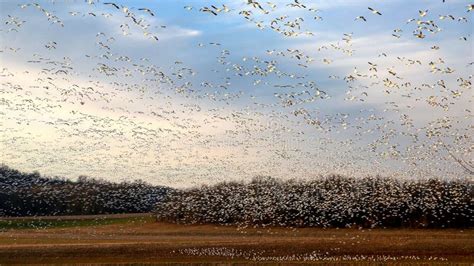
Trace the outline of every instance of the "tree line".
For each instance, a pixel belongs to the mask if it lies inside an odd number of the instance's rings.
[[[431,179],[409,180],[377,177],[353,178],[335,175],[314,180],[302,181],[291,180],[282,181],[267,177],[259,177],[249,183],[237,182],[227,182],[211,186],[206,186],[185,190],[174,190],[157,203],[156,216],[161,221],[192,224],[209,223],[232,225],[282,226],[291,227],[362,227],[366,228],[381,227],[426,227],[430,228],[473,227],[473,189],[472,182],[468,180],[451,180]]]
[[[155,206],[171,189],[166,187],[154,186],[141,181],[115,183],[81,176],[76,182],[62,178],[41,176],[38,172],[30,173],[23,173],[0,164],[0,216],[27,216],[60,215],[80,215],[126,213],[132,213],[151,212]]]
[[[249,182],[226,182],[214,185],[179,190],[160,186],[153,186],[141,181],[115,183],[82,176],[76,181],[55,177],[45,177],[36,172],[32,173],[24,173],[0,164],[0,216],[79,215],[147,212],[154,211],[159,221],[192,224],[200,224],[209,223],[227,225],[241,225],[303,227],[425,227],[433,228],[473,227],[474,218],[473,183],[468,180],[419,179],[415,180],[375,177],[354,178],[335,175],[311,180],[277,180],[270,177],[258,177]]]

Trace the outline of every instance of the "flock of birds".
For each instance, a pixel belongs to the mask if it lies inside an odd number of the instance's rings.
[[[160,19],[167,11],[159,7],[136,7],[114,2],[88,0],[83,3],[62,5],[68,12],[54,11],[59,4],[53,1],[21,4],[10,2],[1,4],[10,6],[2,12],[1,40],[0,139],[2,162],[16,168],[72,177],[82,174],[114,178],[141,178],[153,182],[182,186],[198,183],[247,178],[260,174],[281,177],[309,178],[323,174],[335,173],[357,176],[381,174],[405,177],[470,177],[474,172],[472,130],[472,38],[469,34],[450,37],[449,42],[441,42],[445,27],[471,28],[474,5],[438,1],[454,10],[451,14],[435,14],[429,9],[415,10],[403,21],[390,22],[399,26],[385,33],[383,40],[395,46],[382,47],[361,32],[347,32],[326,42],[313,26],[327,27],[328,12],[309,1],[291,0],[276,3],[251,0],[231,2],[227,4],[183,5],[180,16],[192,16],[222,27],[221,35],[213,34],[207,42],[192,43],[193,60],[185,60],[182,54],[169,54],[175,44],[178,48],[182,39],[165,40],[180,30]],[[230,49],[231,45],[214,37],[226,35],[225,17],[241,21],[247,31],[256,31],[264,37],[276,33],[281,42],[266,44],[264,38],[242,43],[242,51]],[[362,27],[371,23],[381,23],[383,18],[397,10],[380,10],[375,5],[350,11],[356,13],[349,20]],[[471,47],[471,54],[454,61],[447,55],[455,53],[456,47]],[[311,40],[313,45],[297,47],[292,40]],[[94,32],[98,23],[105,23],[109,31]],[[365,63],[354,59],[364,53]],[[39,43],[45,35],[51,40]],[[139,53],[143,48],[154,53]],[[281,48],[286,42],[293,47]],[[203,67],[197,63],[210,61]],[[343,73],[352,62],[350,70]]]
[[[179,254],[197,256],[206,256],[225,257],[235,259],[237,258],[260,262],[281,262],[296,261],[311,262],[315,261],[320,262],[322,261],[327,262],[361,262],[359,261],[368,262],[366,261],[375,262],[391,262],[404,260],[415,261],[431,261],[435,262],[446,261],[447,259],[443,257],[429,256],[424,257],[422,256],[401,256],[379,255],[334,255],[329,252],[324,252],[317,250],[310,252],[299,254],[276,256],[272,256],[266,255],[261,252],[253,251],[249,251],[231,248],[225,248],[214,247],[210,248],[190,248],[180,249],[172,252]]]

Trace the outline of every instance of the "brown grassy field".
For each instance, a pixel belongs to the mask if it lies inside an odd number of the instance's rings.
[[[241,228],[226,226],[202,225],[180,225],[155,222],[151,216],[106,216],[98,220],[97,217],[77,218],[80,222],[76,224],[49,224],[38,230],[24,225],[22,219],[12,219],[22,225],[16,228],[9,220],[10,226],[0,230],[0,264],[17,263],[23,264],[32,263],[142,263],[198,262],[215,263],[263,262],[270,263],[280,262],[291,263],[335,263],[346,262],[350,263],[405,262],[430,264],[461,263],[470,264],[474,263],[474,230],[441,230],[383,229],[362,230],[352,229],[327,229],[305,228],[294,229],[282,228]],[[61,221],[73,221],[76,217],[62,217]],[[94,222],[84,223],[84,219]]]

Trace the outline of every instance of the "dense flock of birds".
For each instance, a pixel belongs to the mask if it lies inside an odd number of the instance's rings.
[[[427,228],[470,228],[474,223],[474,205],[472,201],[473,187],[470,181],[455,180],[447,181],[433,179],[423,180],[404,180],[385,178],[351,178],[336,176],[308,181],[280,181],[266,177],[259,177],[248,183],[224,183],[187,190],[170,191],[163,199],[157,202],[155,212],[159,221],[189,224],[203,224],[236,225],[241,228],[254,227],[279,227],[294,228],[303,227],[342,228],[391,228],[404,227]]]
[[[310,262],[314,261],[323,262],[357,262],[361,261],[366,262],[387,262],[402,261],[406,260],[411,261],[434,261],[432,262],[446,261],[447,259],[443,257],[429,256],[401,256],[379,255],[333,255],[328,252],[315,251],[307,253],[279,256],[271,256],[265,255],[261,252],[241,250],[232,248],[220,248],[187,248],[178,250],[173,253],[196,256],[204,256],[225,257],[234,259],[244,259],[252,261],[265,262],[280,262],[297,261]]]
[[[1,39],[0,140],[2,162],[16,168],[72,177],[83,174],[99,177],[124,178],[139,178],[178,186],[252,177],[259,174],[281,177],[311,178],[320,174],[336,173],[354,176],[381,174],[405,177],[472,177],[474,166],[472,158],[472,35],[450,33],[443,28],[472,28],[473,4],[437,1],[453,12],[439,14],[428,9],[405,11],[411,15],[402,21],[390,21],[396,28],[381,35],[384,42],[392,45],[382,47],[362,30],[344,33],[330,40],[314,28],[329,28],[330,12],[309,1],[295,0],[272,2],[250,0],[221,3],[205,2],[182,5],[179,16],[192,16],[222,29],[220,34],[210,34],[207,42],[191,43],[179,35],[198,36],[202,33],[169,25],[161,18],[168,11],[157,2],[153,7],[133,6],[129,3],[89,0],[73,4],[57,3],[53,1],[22,3],[8,1],[2,14]],[[380,8],[375,1],[370,7],[350,9],[352,24],[362,26],[384,22],[385,17],[400,11]],[[235,35],[241,49],[231,49],[231,43],[218,39],[226,34],[226,19],[237,19],[253,34],[250,43]],[[452,60],[448,55],[471,46],[471,54]],[[261,35],[281,38],[279,43],[266,43]],[[296,40],[312,40],[312,45],[298,46]],[[178,49],[183,53],[169,54]]]
[[[272,2],[252,0],[206,1],[140,1],[98,0],[73,1],[1,1],[0,52],[0,216],[89,214],[156,211],[157,220],[191,224],[208,223],[236,226],[243,235],[249,227],[264,228],[283,226],[293,230],[307,226],[347,228],[405,227],[456,228],[473,227],[472,177],[474,170],[472,131],[472,17],[474,5],[455,0],[406,1],[404,10],[393,8],[395,1],[330,1],[284,0]],[[223,247],[196,247],[170,251],[185,256],[223,257],[255,261],[316,261],[339,262],[446,261],[435,256],[343,255],[339,247],[324,253],[319,251],[281,256]],[[75,177],[83,174],[108,181],[81,177],[75,182],[54,177],[45,178],[36,173],[24,174],[4,165],[25,171],[39,171],[49,176]],[[141,182],[107,182],[140,179],[156,184],[176,187],[203,186],[184,190],[150,186]],[[359,236],[339,246],[360,244],[365,238]],[[262,177],[243,183],[254,176],[272,176],[278,179]]]

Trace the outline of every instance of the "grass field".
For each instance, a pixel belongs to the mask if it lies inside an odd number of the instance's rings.
[[[329,263],[347,262],[351,263],[404,262],[432,264],[459,263],[470,264],[474,263],[474,230],[441,230],[383,229],[362,230],[352,229],[327,229],[305,228],[294,229],[282,228],[241,228],[226,226],[200,225],[179,225],[155,222],[150,215],[113,215],[111,216],[64,217],[56,218],[47,217],[31,219],[0,219],[0,264],[13,263],[25,264],[32,263],[145,263],[191,262],[224,263],[254,262]]]

